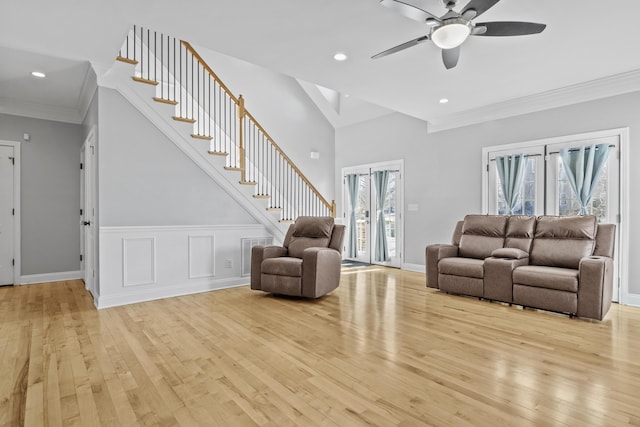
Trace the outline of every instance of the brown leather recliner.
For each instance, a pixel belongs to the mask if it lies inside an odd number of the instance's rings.
[[[311,298],[317,298],[326,294],[338,287],[340,278],[342,252],[345,230],[345,225],[335,225],[332,217],[303,217],[298,218],[289,228],[282,246],[256,246],[252,247],[251,264],[251,289],[278,294]]]

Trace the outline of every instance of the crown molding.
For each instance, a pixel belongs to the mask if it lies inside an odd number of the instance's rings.
[[[83,117],[76,108],[44,104],[20,100],[14,98],[4,97],[0,97],[0,113],[12,115],[62,122],[77,124],[82,124]]]
[[[640,69],[639,69],[561,88],[468,110],[439,117],[433,120],[429,120],[428,132],[433,133],[456,128],[555,108],[633,92],[640,91]]]

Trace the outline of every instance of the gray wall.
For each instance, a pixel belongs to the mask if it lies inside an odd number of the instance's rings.
[[[419,203],[419,212],[406,212],[405,263],[424,264],[424,248],[427,244],[449,241],[455,222],[468,213],[481,212],[481,151],[483,147],[621,127],[630,127],[630,159],[638,159],[640,154],[637,138],[640,133],[640,91],[629,94],[558,108],[427,135],[425,122],[398,113],[336,131],[336,175],[339,176],[342,167],[401,158],[405,159],[405,206],[410,203]],[[630,233],[629,278],[640,276],[640,266],[632,261],[640,256],[640,223],[631,220]],[[640,168],[631,168],[630,181],[630,217],[640,217],[640,199],[639,195]],[[630,293],[640,294],[640,282],[631,279],[629,286]],[[340,191],[338,179],[336,191]]]
[[[31,141],[21,143],[21,275],[44,274],[79,270],[80,240],[79,220],[80,196],[80,149],[83,142],[83,127],[78,125],[31,118],[0,114],[0,140],[22,141],[24,132],[31,134]]]
[[[100,226],[146,226],[177,225],[245,224],[253,224],[257,221],[251,216],[134,107],[115,90],[99,88],[99,147],[98,151]]]
[[[334,175],[328,172],[334,169],[334,129],[297,81],[293,78],[229,56],[198,47],[197,50],[214,71],[236,96],[243,94],[246,108],[260,123],[275,141],[300,169],[310,181],[329,202],[334,198]],[[310,159],[310,151],[320,152],[320,159]]]

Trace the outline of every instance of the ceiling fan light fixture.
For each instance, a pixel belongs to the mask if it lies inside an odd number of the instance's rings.
[[[455,22],[454,23],[446,24],[439,27],[434,30],[431,35],[432,40],[440,49],[451,49],[460,46],[467,38],[470,35],[471,29],[467,23]]]

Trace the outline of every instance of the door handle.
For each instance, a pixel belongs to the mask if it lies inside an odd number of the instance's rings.
[[[83,225],[86,226],[90,226],[91,224],[91,222],[89,221],[83,221]]]

